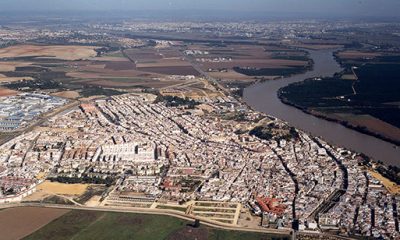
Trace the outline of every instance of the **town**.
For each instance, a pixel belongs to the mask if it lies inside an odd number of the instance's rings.
[[[194,201],[193,209],[186,213],[223,223],[245,226],[247,220],[242,217],[246,212],[258,217],[263,227],[284,229],[291,228],[293,222],[297,222],[301,231],[315,231],[327,230],[374,237],[399,238],[397,216],[400,199],[394,196],[372,175],[370,171],[359,163],[363,157],[350,151],[332,146],[321,139],[290,127],[284,122],[273,117],[253,111],[232,97],[225,96],[197,103],[194,108],[184,104],[170,104],[155,94],[141,93],[131,93],[87,102],[62,114],[54,116],[41,126],[14,139],[1,146],[0,150],[1,202],[20,201],[33,192],[46,178],[61,182],[68,182],[78,177],[92,183],[96,182],[109,184],[110,188],[97,203],[103,206],[150,207],[156,204],[183,208]],[[232,211],[219,212],[200,207],[205,202],[239,204],[238,217],[234,206]],[[273,132],[274,136],[270,138],[254,132],[261,128]]]
[[[312,17],[296,17],[292,14],[250,12],[171,10],[178,1],[161,2],[164,9],[140,11],[93,11],[18,12],[0,10],[0,151],[0,239],[197,239],[273,240],[356,239],[399,239],[400,201],[400,108],[398,75],[400,71],[400,25],[397,17],[385,17],[369,18],[357,14],[346,17],[319,19],[318,15],[333,14],[337,6],[325,0]],[[357,11],[369,1],[361,1],[351,8],[348,0],[339,14]],[[303,2],[296,0],[296,4],[281,6],[300,8]],[[244,9],[256,3],[240,1]],[[138,1],[119,1],[135,7]],[[235,7],[234,0],[229,0],[228,7]],[[112,7],[124,5],[113,0]],[[273,1],[259,1],[262,6]],[[319,5],[314,0],[311,9]],[[207,5],[221,4],[222,0]]]
[[[53,109],[61,106],[67,103],[67,100],[63,99],[42,94],[32,93],[23,93],[16,96],[4,97],[0,98],[0,131],[12,131],[25,126],[25,127],[42,113],[45,113]]]

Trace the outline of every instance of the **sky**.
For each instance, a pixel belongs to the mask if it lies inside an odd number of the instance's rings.
[[[154,10],[200,10],[204,11],[209,10],[231,12],[258,12],[271,13],[294,14],[305,16],[311,16],[314,14],[321,16],[345,16],[362,17],[366,16],[377,17],[400,17],[400,0],[0,0],[0,11],[58,11],[62,10],[75,11],[112,11],[116,10],[131,11]]]

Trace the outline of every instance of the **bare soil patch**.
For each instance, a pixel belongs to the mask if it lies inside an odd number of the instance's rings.
[[[40,191],[47,193],[63,195],[82,195],[87,189],[89,185],[90,184],[67,184],[55,182],[45,181],[37,187],[37,190]]]
[[[29,62],[6,62],[2,61],[4,62],[0,62],[0,72],[10,72],[15,71],[17,67],[22,67],[29,66],[33,63]]]
[[[127,61],[109,61],[111,62],[106,62],[105,69],[118,70],[128,70],[135,69],[136,65],[134,63]]]
[[[90,198],[85,204],[87,206],[92,207],[96,207],[100,205],[101,196],[94,196]]]
[[[90,58],[87,60],[98,61],[127,61],[127,59],[125,57],[121,56],[122,57],[106,56],[103,56],[99,57]]]
[[[171,75],[191,75],[198,76],[201,74],[195,70],[192,66],[170,66],[166,67],[142,67],[137,69],[146,72],[151,72],[160,74]]]
[[[396,140],[400,139],[400,129],[394,126],[383,121],[373,117],[374,116],[366,115],[357,115],[345,114],[341,114],[340,117],[355,126],[364,126],[372,132],[374,132],[389,138],[392,139]]]
[[[139,63],[137,63],[137,67],[140,68],[162,67],[176,67],[191,66],[189,62],[183,61],[179,59],[164,59],[162,60],[146,62],[148,61],[139,61]]]
[[[296,44],[291,46],[302,48],[314,50],[319,50],[330,49],[339,48],[343,47],[343,45],[329,44]]]
[[[396,195],[400,193],[400,186],[386,178],[377,172],[370,170],[369,173],[375,178],[381,182],[390,193]]]
[[[126,79],[119,79],[121,80],[115,79],[111,80],[103,79],[98,79],[100,80],[95,80],[87,82],[85,83],[88,84],[105,87],[148,87],[159,88],[172,85],[179,83],[178,81],[164,81],[149,79],[131,79],[130,81],[126,81]]]
[[[304,61],[291,60],[275,59],[251,59],[247,60],[234,60],[230,62],[221,62],[213,63],[213,62],[201,64],[205,67],[208,68],[223,68],[244,67],[265,68],[279,68],[279,67],[283,68],[291,66],[307,66],[308,62]]]
[[[1,77],[0,75],[0,83],[3,82],[15,82],[23,80],[33,80],[33,78],[31,77]]]
[[[13,90],[5,88],[0,87],[0,97],[11,96],[17,95],[18,93],[18,91]]]
[[[370,58],[374,58],[380,56],[382,56],[382,54],[377,52],[372,52],[354,51],[344,51],[339,53],[338,52],[338,56],[341,58],[350,59]]]
[[[59,92],[52,94],[55,96],[64,98],[73,99],[77,98],[81,95],[76,91],[61,91],[63,92]]]
[[[90,46],[86,46],[60,45],[61,46],[53,45],[48,45],[44,46],[38,45],[17,45],[1,49],[0,50],[0,58],[30,57],[38,57],[53,58],[67,60],[73,60],[84,59],[96,56],[95,47]]]
[[[130,59],[135,60],[142,60],[140,61],[147,60],[158,60],[163,58],[161,54],[156,52],[154,49],[131,49],[123,51],[125,52],[125,53]]]
[[[9,240],[20,239],[24,237],[29,235],[42,227],[46,225],[55,219],[60,217],[70,211],[69,210],[59,209],[42,208],[24,207],[19,208],[13,208],[7,209],[0,211],[0,240]]]

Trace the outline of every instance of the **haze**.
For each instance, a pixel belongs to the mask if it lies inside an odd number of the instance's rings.
[[[246,13],[250,12],[284,14],[288,14],[300,16],[328,16],[332,17],[336,16],[357,17],[397,17],[400,10],[400,1],[396,0],[336,0],[332,1],[324,0],[229,0],[204,0],[200,1],[190,0],[84,0],[2,0],[1,11],[58,11],[62,10],[71,11],[118,11],[122,10],[127,11],[156,10],[205,10],[239,12]]]

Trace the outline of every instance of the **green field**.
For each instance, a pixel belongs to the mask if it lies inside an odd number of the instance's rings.
[[[189,222],[174,217],[142,214],[106,212],[86,211],[74,210],[57,219],[35,232],[24,239],[35,240],[42,239],[63,240],[72,239],[76,240],[85,239],[94,239],[98,240],[103,239],[122,239],[149,240],[153,239],[184,240],[196,239],[200,240],[204,239],[219,240],[248,240],[289,239],[289,236],[282,236],[257,233],[252,233],[212,229],[208,227],[202,226],[199,228],[195,228],[188,226]]]
[[[379,123],[357,120],[365,116],[377,119],[391,125],[391,127],[400,129],[400,77],[400,64],[396,63],[390,63],[375,62],[371,63],[365,63],[354,70],[357,76],[357,80],[343,80],[340,75],[336,76],[319,79],[308,79],[304,81],[293,83],[279,90],[279,96],[283,102],[297,107],[308,112],[317,113],[330,119],[341,123],[346,126],[351,127],[363,133],[372,135],[400,146],[400,139],[399,134],[395,133],[390,129],[386,129],[385,125]],[[353,119],[342,116],[350,114],[354,116]],[[394,61],[400,59],[400,57],[396,58],[393,57]]]
[[[116,51],[114,52],[110,52],[103,55],[103,56],[108,57],[119,57],[123,58],[125,57],[121,51]]]

